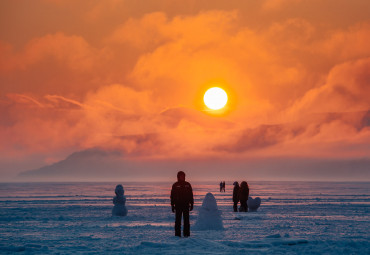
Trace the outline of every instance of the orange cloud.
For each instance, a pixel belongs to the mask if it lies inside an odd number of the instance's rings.
[[[123,8],[128,2],[111,2],[106,6],[99,3],[87,5],[81,10],[75,8],[81,28],[67,32],[59,28],[52,32],[38,34],[20,45],[16,45],[1,38],[0,51],[1,116],[0,135],[2,140],[0,151],[6,155],[29,155],[33,153],[49,153],[45,158],[53,158],[53,152],[99,147],[122,150],[129,157],[165,158],[274,156],[288,154],[334,157],[340,155],[362,156],[368,154],[369,132],[368,124],[370,52],[366,43],[370,41],[368,21],[354,21],[348,26],[334,22],[322,24],[309,15],[293,16],[283,12],[279,18],[274,10],[283,10],[287,6],[304,9],[303,1],[266,1],[254,7],[261,20],[259,26],[248,20],[247,12],[241,7],[236,10],[212,9],[201,6],[199,11],[181,13],[174,7],[170,10],[152,9],[148,11],[138,10],[132,16],[106,21],[112,8]],[[203,112],[202,94],[205,88],[214,84],[224,87],[230,95],[232,106],[228,114],[215,116]],[[66,9],[73,9],[75,3],[65,3]],[[352,117],[344,117],[342,112],[347,112]],[[271,15],[263,19],[267,9]]]
[[[370,89],[368,85],[368,82],[370,78],[370,58],[367,58],[358,60],[347,62],[334,67],[329,74],[326,83],[322,86],[309,90],[302,99],[298,100],[292,109],[299,112],[299,114],[313,112],[331,112],[366,111],[370,109],[370,103],[368,99],[370,98]]]
[[[40,107],[44,107],[44,105],[40,103],[40,102],[33,98],[29,96],[20,94],[7,94],[7,97],[16,103],[25,104],[31,105],[30,104]]]
[[[287,7],[287,5],[296,4],[297,4],[303,1],[301,0],[265,0],[263,3],[262,8],[265,10],[271,11],[275,11],[285,7]]]
[[[3,67],[5,69],[8,63],[15,63],[11,66],[16,70],[20,70],[25,69],[31,65],[33,65],[48,58],[52,58],[59,62],[65,63],[69,68],[82,71],[91,69],[92,65],[97,62],[94,58],[98,53],[91,47],[88,44],[84,39],[78,36],[67,36],[62,33],[57,33],[52,35],[48,35],[38,38],[36,38],[31,41],[24,47],[23,51],[11,54],[11,48],[7,47],[8,57],[4,58]]]
[[[327,57],[332,58],[333,60],[338,62],[351,60],[359,58],[370,57],[370,50],[367,44],[367,41],[370,40],[370,24],[367,22],[362,22],[349,27],[345,29],[338,29],[329,33],[329,35],[324,41],[320,42],[320,45],[316,45],[319,52]]]

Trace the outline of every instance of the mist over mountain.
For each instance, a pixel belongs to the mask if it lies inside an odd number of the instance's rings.
[[[258,180],[262,181],[281,180],[293,181],[298,180],[329,181],[370,181],[370,158],[336,160],[281,157],[277,158],[231,159],[227,160],[215,159],[199,160],[201,159],[177,160],[138,160],[128,159],[119,151],[108,151],[97,148],[72,153],[65,159],[53,164],[20,173],[16,179],[20,181],[141,181],[175,181],[177,171],[182,170],[186,172],[189,180],[209,181],[230,180]]]
[[[232,180],[248,179],[253,180],[298,180],[341,181],[370,181],[370,156],[351,156],[350,151],[355,152],[359,150],[368,150],[367,145],[359,140],[355,140],[351,145],[344,148],[334,142],[330,142],[327,148],[320,143],[316,143],[317,148],[316,153],[310,155],[305,152],[304,144],[313,141],[323,133],[326,127],[335,124],[346,125],[357,134],[359,132],[368,132],[370,115],[368,110],[366,112],[353,112],[314,114],[296,122],[260,125],[254,128],[245,129],[236,134],[233,142],[218,145],[211,148],[215,154],[199,157],[190,156],[172,157],[147,157],[145,151],[141,152],[140,148],[149,144],[152,151],[164,145],[158,139],[158,134],[135,135],[120,137],[121,140],[137,145],[137,149],[128,152],[120,149],[110,149],[97,147],[75,152],[58,162],[35,169],[22,172],[17,176],[17,180],[24,181],[110,181],[115,180],[152,181],[173,181],[178,170],[184,170],[190,178],[197,180],[212,180],[217,181],[221,179]],[[289,141],[300,141],[304,141],[300,147],[289,148]],[[347,157],[339,157],[345,148]],[[268,151],[266,155],[259,153],[262,151]],[[327,155],[328,150],[332,155]],[[219,154],[224,154],[222,158]]]

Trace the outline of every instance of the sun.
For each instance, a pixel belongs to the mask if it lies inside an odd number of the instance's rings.
[[[209,108],[213,110],[218,110],[223,108],[226,104],[228,100],[228,98],[227,93],[222,89],[218,87],[212,87],[206,91],[203,98],[205,105]]]

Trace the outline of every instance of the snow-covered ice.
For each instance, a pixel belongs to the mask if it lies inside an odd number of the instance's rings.
[[[112,217],[112,190],[119,183],[0,183],[0,254],[56,254],[106,253],[113,254],[338,254],[370,254],[370,183],[278,182],[248,182],[252,195],[261,198],[262,203],[257,212],[233,213],[232,190],[226,188],[226,193],[220,193],[218,183],[196,183],[189,178],[195,195],[195,206],[190,216],[191,226],[191,238],[178,238],[174,236],[174,215],[171,211],[169,196],[172,183],[126,183],[122,180],[117,180],[124,185],[129,213],[126,217]],[[222,212],[224,231],[199,231],[194,228],[204,197],[209,192],[213,193],[217,203],[218,210]]]
[[[260,197],[257,197],[253,199],[253,198],[249,196],[247,203],[248,207],[248,210],[251,212],[256,212],[260,206],[261,205],[261,201]]]
[[[124,195],[124,190],[122,185],[120,184],[116,186],[115,191],[116,196],[113,198],[113,202],[114,206],[112,210],[112,215],[115,216],[126,216],[127,214],[127,209],[125,205],[126,201],[126,197]]]
[[[223,230],[223,225],[221,216],[222,212],[218,209],[216,200],[212,193],[207,193],[203,201],[202,205],[199,209],[198,217],[195,224],[194,229],[199,230]]]

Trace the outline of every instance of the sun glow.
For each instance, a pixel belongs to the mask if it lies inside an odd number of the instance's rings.
[[[212,87],[205,92],[203,100],[204,100],[205,105],[209,108],[213,110],[218,110],[224,107],[226,104],[228,100],[228,97],[226,92],[222,89],[218,87]]]

